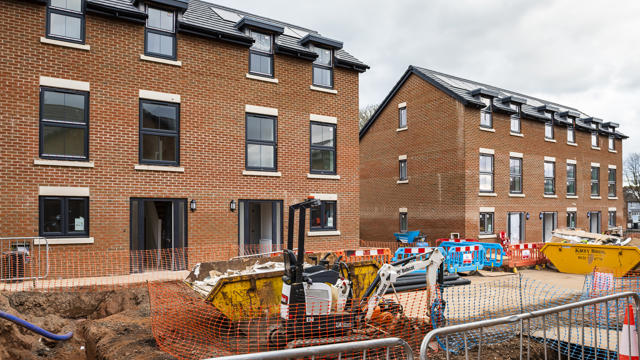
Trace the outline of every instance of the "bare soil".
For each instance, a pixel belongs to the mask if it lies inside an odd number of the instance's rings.
[[[149,313],[149,299],[146,287],[109,291],[85,292],[87,291],[45,293],[41,292],[0,292],[0,309],[52,332],[60,334],[72,331],[74,336],[68,341],[58,342],[49,340],[7,320],[0,319],[0,359],[98,359],[102,360],[119,359],[172,359],[174,358],[159,350],[152,335]]]

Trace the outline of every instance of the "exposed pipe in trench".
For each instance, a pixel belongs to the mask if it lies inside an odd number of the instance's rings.
[[[13,322],[52,340],[59,341],[64,341],[68,340],[73,336],[73,332],[61,335],[54,334],[35,325],[15,316],[2,311],[0,311],[0,317]]]

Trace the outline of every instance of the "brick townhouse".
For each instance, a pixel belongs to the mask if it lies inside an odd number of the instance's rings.
[[[0,102],[2,125],[2,236],[44,236],[55,249],[147,250],[203,247],[235,248],[237,253],[274,250],[287,232],[287,206],[312,194],[323,201],[320,208],[312,211],[308,234],[311,248],[314,244],[352,246],[359,240],[358,94],[358,76],[369,67],[345,51],[342,43],[305,28],[197,0],[56,0],[22,1],[7,0],[0,7],[3,97]]]
[[[361,182],[360,205],[360,233],[363,240],[390,241],[396,231],[421,230],[430,239],[449,237],[452,232],[464,237],[498,241],[499,234],[504,231],[513,243],[547,241],[556,227],[580,228],[597,232],[605,231],[609,227],[625,224],[622,184],[622,140],[628,138],[617,130],[619,124],[604,121],[573,108],[504,89],[414,66],[410,66],[360,133],[360,170]]]

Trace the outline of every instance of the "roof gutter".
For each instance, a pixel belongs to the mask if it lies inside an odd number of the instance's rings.
[[[253,39],[248,37],[235,35],[221,32],[205,28],[182,22],[179,22],[179,32],[195,35],[203,36],[209,38],[222,41],[236,44],[246,46],[251,46],[253,43]]]

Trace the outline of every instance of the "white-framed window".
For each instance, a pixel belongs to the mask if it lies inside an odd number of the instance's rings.
[[[492,100],[493,99],[489,98],[482,97],[481,100],[485,105],[485,107],[480,110],[481,117],[480,122],[480,126],[484,128],[492,128]]]
[[[570,143],[575,144],[575,130],[574,126],[571,125],[567,127],[567,142]]]
[[[550,120],[545,123],[545,138],[548,139],[554,139],[554,135],[553,122]]]
[[[612,151],[615,150],[615,139],[613,135],[610,135],[608,138],[608,149]]]
[[[494,155],[481,153],[479,157],[479,192],[485,192],[490,193],[494,191]]]

